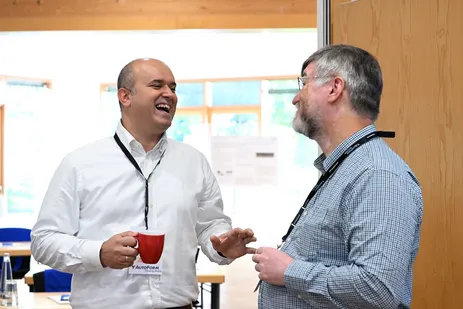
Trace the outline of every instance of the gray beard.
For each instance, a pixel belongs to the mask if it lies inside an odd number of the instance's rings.
[[[320,131],[320,126],[316,118],[312,116],[305,115],[304,113],[300,113],[299,117],[296,113],[295,119],[294,117],[292,124],[294,130],[298,133],[302,134],[307,137],[311,139],[313,139],[317,136]]]

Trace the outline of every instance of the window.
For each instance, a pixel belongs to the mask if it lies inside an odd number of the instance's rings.
[[[52,118],[56,117],[53,113],[53,102],[50,95],[50,84],[46,82],[15,79],[5,79],[2,85],[1,100],[4,104],[4,154],[4,185],[5,205],[4,210],[8,214],[32,214],[37,211],[40,206],[50,178],[59,160],[54,152],[50,150],[54,141],[52,137],[56,128]]]
[[[261,101],[261,80],[255,80],[253,81],[235,81],[213,82],[211,83],[212,95],[212,106],[222,106],[245,105],[260,105]]]
[[[216,113],[212,115],[212,136],[259,136],[259,130],[258,113]]]
[[[215,81],[178,81],[176,91],[178,99],[176,114],[171,126],[166,133],[171,138],[194,145],[205,152],[208,157],[206,144],[210,135],[249,135],[256,136],[260,135],[261,119],[261,80]],[[100,111],[100,119],[99,123],[101,136],[107,136],[113,133],[121,116],[119,106],[117,102],[117,89],[115,85],[103,84],[101,88]],[[212,94],[207,97],[207,93]]]
[[[117,93],[117,87],[113,85],[101,85],[100,112],[98,125],[98,129],[97,136],[104,137],[113,135],[116,129],[118,122],[121,118],[121,114],[120,107],[118,102]]]
[[[171,127],[167,130],[167,134],[170,138],[187,143],[190,142],[196,138],[200,138],[200,134],[202,134],[202,125],[203,121],[202,119],[202,115],[194,114],[180,114],[175,114]]]

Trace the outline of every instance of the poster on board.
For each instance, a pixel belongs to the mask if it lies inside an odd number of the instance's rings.
[[[211,166],[216,177],[221,185],[241,185],[245,186],[260,185],[275,185],[277,182],[277,137],[227,136],[213,136],[211,139]]]

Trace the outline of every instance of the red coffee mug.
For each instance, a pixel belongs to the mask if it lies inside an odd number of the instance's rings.
[[[146,264],[154,264],[158,263],[162,255],[164,246],[165,235],[166,234],[151,230],[145,230],[139,231],[138,240],[138,249],[142,262]]]

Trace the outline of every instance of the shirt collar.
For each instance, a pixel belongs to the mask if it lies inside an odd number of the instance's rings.
[[[323,175],[339,158],[354,142],[363,137],[371,133],[376,131],[376,128],[374,124],[368,126],[358,131],[346,139],[339,145],[335,148],[331,154],[326,157],[325,154],[321,154],[314,162],[314,165]]]
[[[118,122],[116,132],[124,146],[133,153],[135,152],[138,153],[146,154],[142,146],[130,133],[122,124],[122,120]],[[161,154],[166,150],[168,142],[166,133],[164,132],[161,137],[161,138],[154,148],[150,152],[156,152],[156,150]]]

